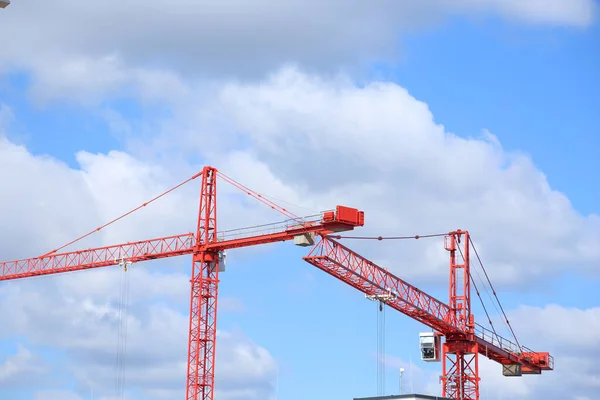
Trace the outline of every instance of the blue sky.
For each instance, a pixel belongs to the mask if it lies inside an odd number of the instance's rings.
[[[428,103],[438,122],[444,124],[450,131],[463,135],[478,135],[483,127],[497,135],[505,148],[529,153],[535,162],[547,175],[551,186],[566,193],[579,211],[585,213],[598,212],[599,188],[591,182],[590,173],[600,168],[596,154],[600,140],[594,128],[597,119],[594,110],[599,98],[597,73],[600,55],[596,49],[600,31],[597,23],[585,31],[565,29],[520,27],[496,21],[473,24],[458,18],[435,30],[411,36],[403,40],[405,55],[402,63],[385,70],[387,76],[400,83],[418,98]]]
[[[600,190],[595,182],[600,163],[597,154],[600,147],[597,110],[600,99],[600,53],[597,49],[600,33],[597,22],[587,27],[534,26],[495,17],[476,20],[461,16],[447,17],[442,24],[408,33],[396,32],[399,61],[360,60],[373,67],[360,76],[396,83],[428,106],[436,122],[463,138],[479,137],[485,128],[497,137],[506,151],[526,153],[546,176],[552,188],[564,193],[580,215],[600,214]],[[238,299],[241,310],[224,309],[219,316],[219,329],[238,331],[267,350],[279,364],[278,394],[280,399],[298,400],[310,397],[345,399],[376,394],[376,306],[358,293],[300,260],[305,251],[288,244],[277,244],[262,252],[233,258],[222,278],[221,297]],[[108,93],[101,100],[87,103],[62,99],[38,102],[35,97],[35,71],[15,69],[0,76],[0,104],[9,106],[15,119],[4,129],[11,142],[24,145],[33,156],[49,155],[75,169],[81,168],[75,158],[76,152],[106,153],[112,150],[133,151],[124,134],[112,130],[105,117],[107,109],[117,112],[133,125],[142,120],[159,120],[155,108],[134,95],[124,98]],[[593,294],[600,281],[597,275],[584,273],[567,262],[550,275],[535,275],[540,283],[503,286],[500,296],[506,309],[514,310],[523,305],[542,308],[549,304],[584,309],[598,307],[598,294]],[[49,363],[51,372],[34,385],[6,384],[0,390],[12,399],[31,399],[43,389],[73,390],[81,396],[87,395],[76,377],[63,371],[64,366],[81,364],[83,355],[35,340],[23,333],[5,336],[0,346],[0,363],[15,353],[18,342]],[[400,314],[387,310],[387,358],[402,360],[387,366],[386,393],[397,393],[399,367],[412,359],[415,391],[431,390],[426,386],[441,370],[441,365],[419,362],[418,333],[428,329]],[[443,300],[447,299],[445,283],[420,277],[423,289]],[[180,259],[165,267],[156,265],[156,272],[188,271],[189,259]],[[180,101],[168,103],[159,115],[186,115]],[[483,398],[495,399],[501,396],[483,383]],[[132,399],[145,387],[132,381],[128,388]],[[175,300],[174,307],[185,316],[187,303]],[[428,232],[408,232],[401,225],[391,232],[400,235]],[[364,256],[379,259],[375,243]],[[156,295],[156,304],[170,304],[167,295]],[[484,323],[477,300],[473,301],[479,323]],[[31,256],[48,249],[26,248]],[[529,268],[519,258],[514,261],[521,269]],[[521,399],[516,391],[504,398]],[[137,311],[146,312],[141,299]],[[181,353],[186,343],[174,345]],[[95,226],[82,226],[80,234]],[[537,343],[526,343],[527,347],[538,348]],[[52,285],[49,278],[39,285]],[[452,174],[453,179],[462,180],[460,175]]]

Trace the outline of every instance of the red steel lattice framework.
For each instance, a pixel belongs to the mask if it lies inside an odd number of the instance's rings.
[[[442,350],[443,374],[441,378],[442,384],[442,397],[457,398],[468,400],[479,398],[478,344],[470,339],[474,334],[474,319],[471,313],[470,256],[469,233],[465,231],[456,231],[445,238],[445,247],[450,253],[449,304],[452,312],[456,317],[461,330],[460,334],[448,332]],[[460,243],[463,238],[464,248],[461,252],[463,263],[457,261],[457,247]]]
[[[324,234],[351,230],[364,224],[364,214],[356,209],[337,205],[335,211],[328,211],[319,216],[300,218],[273,203],[211,167],[205,167],[201,173],[195,175],[183,183],[202,177],[198,220],[196,232],[104,247],[60,253],[55,250],[40,257],[0,263],[0,280],[10,280],[117,265],[121,262],[136,262],[192,254],[192,260],[188,359],[186,400],[212,400],[214,396],[214,378],[219,262],[222,251],[229,249],[292,240],[297,237],[313,237],[305,235]],[[258,234],[237,229],[234,236],[225,234],[219,239],[217,232],[217,217],[216,186],[218,176],[291,219],[273,228],[271,232]],[[181,184],[156,197],[153,201],[183,184]],[[69,245],[89,235],[88,234],[68,244]],[[110,223],[91,232],[98,231]],[[120,220],[123,216],[112,221]]]
[[[546,352],[533,352],[523,346],[518,346],[474,323],[474,318],[471,312],[470,284],[469,235],[466,231],[457,230],[448,234],[445,239],[445,247],[450,253],[450,302],[446,304],[411,285],[336,241],[333,237],[323,236],[304,260],[371,297],[386,296],[386,305],[428,326],[441,335],[445,336],[446,340],[442,347],[442,396],[457,400],[479,399],[479,384],[478,355],[481,354],[503,365],[510,371],[519,370],[513,376],[524,374],[539,374],[543,370],[553,370],[555,360]],[[463,263],[458,262],[457,251],[461,252]],[[462,238],[463,249],[458,248]]]
[[[188,355],[187,390],[186,399],[212,399],[214,388],[214,375],[217,305],[218,290],[219,256],[218,251],[206,248],[206,244],[214,244],[217,240],[216,189],[216,171],[212,168],[206,168],[202,176],[199,213],[195,247],[193,251],[192,259],[189,337]]]
[[[354,208],[339,206],[318,216],[300,218],[207,165],[201,172],[150,201],[105,225],[58,249],[39,257],[0,263],[0,280],[8,280],[111,266],[123,261],[136,262],[192,254],[192,263],[186,400],[213,400],[214,394],[216,329],[219,274],[221,255],[224,250],[289,240],[300,239],[297,244],[305,246],[314,244],[314,235],[321,238],[304,260],[322,270],[368,295],[394,294],[385,304],[430,327],[446,338],[443,348],[443,395],[454,399],[467,400],[479,398],[478,353],[509,367],[517,375],[553,369],[553,358],[547,353],[533,352],[525,347],[516,345],[476,324],[470,311],[469,237],[466,231],[450,232],[446,239],[446,249],[450,251],[450,302],[445,304],[383,269],[328,236],[335,232],[348,231],[364,224],[364,213]],[[110,246],[60,253],[59,250],[118,220],[188,182],[202,176],[197,228],[196,232]],[[241,230],[234,235],[219,237],[217,229],[217,175],[221,178],[289,218],[287,222],[269,233],[250,234]],[[462,253],[463,263],[457,261],[456,250]],[[464,250],[457,247],[463,236]]]

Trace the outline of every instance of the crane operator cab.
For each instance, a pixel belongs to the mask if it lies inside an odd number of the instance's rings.
[[[428,362],[440,362],[441,344],[440,335],[433,332],[425,332],[419,334],[421,355],[421,360]]]

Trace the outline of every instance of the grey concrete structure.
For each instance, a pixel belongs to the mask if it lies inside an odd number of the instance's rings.
[[[452,399],[441,397],[428,395],[410,394],[403,394],[401,395],[393,395],[373,397],[354,398],[353,400],[392,400],[396,399],[409,400],[450,400]]]

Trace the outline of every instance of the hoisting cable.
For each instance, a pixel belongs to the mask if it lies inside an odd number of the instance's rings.
[[[127,342],[128,311],[129,307],[129,296],[130,292],[129,285],[129,274],[127,274],[127,267],[132,263],[122,260],[118,263],[122,268],[120,283],[120,294],[117,318],[118,327],[117,328],[117,346],[116,357],[115,380],[115,399],[124,399],[125,368],[125,362]]]
[[[382,306],[385,304],[382,304],[380,309],[383,314],[382,331],[382,362],[381,360],[382,366],[382,386],[381,395],[385,395],[386,377],[386,311],[387,307]]]
[[[128,274],[126,269],[124,269],[125,285],[125,292],[123,332],[122,349],[121,378],[121,400],[125,399],[124,398],[124,392],[126,373],[125,374],[127,357],[128,329],[128,319],[130,303],[130,279],[128,278],[130,274]]]
[[[503,308],[495,290],[490,280],[486,270],[476,249],[473,242],[469,236],[469,241],[474,251],[480,265],[483,271],[493,293],[497,301],[506,322],[514,339],[515,339],[516,343],[522,353],[522,348],[516,336]]]
[[[380,236],[357,236],[335,235],[327,235],[327,237],[334,239],[349,239],[372,240],[379,240],[377,241],[386,240],[397,240],[414,239],[427,238],[447,236],[450,233],[438,233],[436,234],[419,235],[407,236],[386,236],[388,237]]]
[[[499,315],[501,312],[496,303],[492,297],[488,288],[488,287],[485,282],[481,277],[481,275],[478,270],[478,269],[474,268],[471,270],[474,270],[479,281],[491,303],[497,314]],[[472,275],[471,274],[471,278],[473,282],[474,286],[476,286],[476,284],[474,280]],[[508,327],[504,321],[503,320],[504,326]],[[481,299],[483,302],[482,298]]]
[[[39,257],[41,258],[48,256],[89,236],[114,223],[138,210],[148,205],[166,195],[198,177],[203,173],[199,172],[186,180],[165,191],[139,206],[133,209],[105,224],[91,231],[86,234],[63,245]]]
[[[472,282],[475,289],[477,295],[482,306],[489,323],[493,332],[497,339],[499,337],[496,331],[490,316],[484,303],[477,285],[470,271],[469,272],[469,277],[471,282]],[[464,262],[466,261],[463,252],[459,245],[457,248]],[[475,270],[481,282],[482,281],[483,282],[477,271],[478,270]],[[485,288],[487,292],[487,287],[486,289],[484,285],[484,290]]]
[[[259,193],[254,191],[251,189],[220,172],[217,172],[217,175],[230,184],[235,187],[244,192],[248,195],[260,201],[272,209],[278,211],[289,219],[294,220],[300,222],[304,222],[302,218],[296,215],[290,211],[278,205],[264,196]]]
[[[496,312],[500,314],[501,312],[496,303],[492,297],[485,282],[482,278],[477,268],[472,268],[480,282],[482,287],[490,301]],[[499,337],[494,327],[488,314],[486,314],[494,332],[497,338]],[[473,282],[474,287],[478,290],[477,286],[472,274],[470,274],[471,281]],[[465,258],[460,247],[457,247],[464,262]],[[478,295],[482,304],[485,308],[482,297],[478,291]],[[506,327],[506,322],[505,324],[503,320],[503,322]],[[474,267],[476,265],[471,265]]]
[[[377,385],[377,396],[381,396],[381,366],[380,362],[381,348],[381,331],[380,314],[379,310],[376,310],[377,320],[377,343],[376,360],[377,372],[376,377],[377,377],[376,381]],[[379,308],[379,304],[375,305]]]
[[[123,286],[124,277],[122,271],[120,271],[119,280],[119,296],[117,306],[117,334],[116,349],[115,372],[115,378],[114,396],[117,400],[119,396],[119,388],[120,379],[119,371],[120,373],[121,349],[122,325],[123,308],[123,304],[124,284]]]
[[[384,395],[385,389],[385,370],[386,366],[385,363],[386,359],[385,350],[385,309],[383,300],[379,300],[376,304],[378,309],[377,312],[377,395],[379,396]]]
[[[500,337],[496,331],[496,330],[489,314],[481,296],[478,288],[476,283],[471,274],[469,274],[471,281],[473,284],[476,291],[476,293],[479,299],[489,323],[493,332],[493,334],[496,338],[498,341]]]
[[[312,213],[319,214],[320,212],[321,211],[315,209],[303,206],[281,199],[261,193],[261,196],[272,201],[276,202],[278,202],[274,204],[278,204],[280,203],[284,204],[309,211]]]

